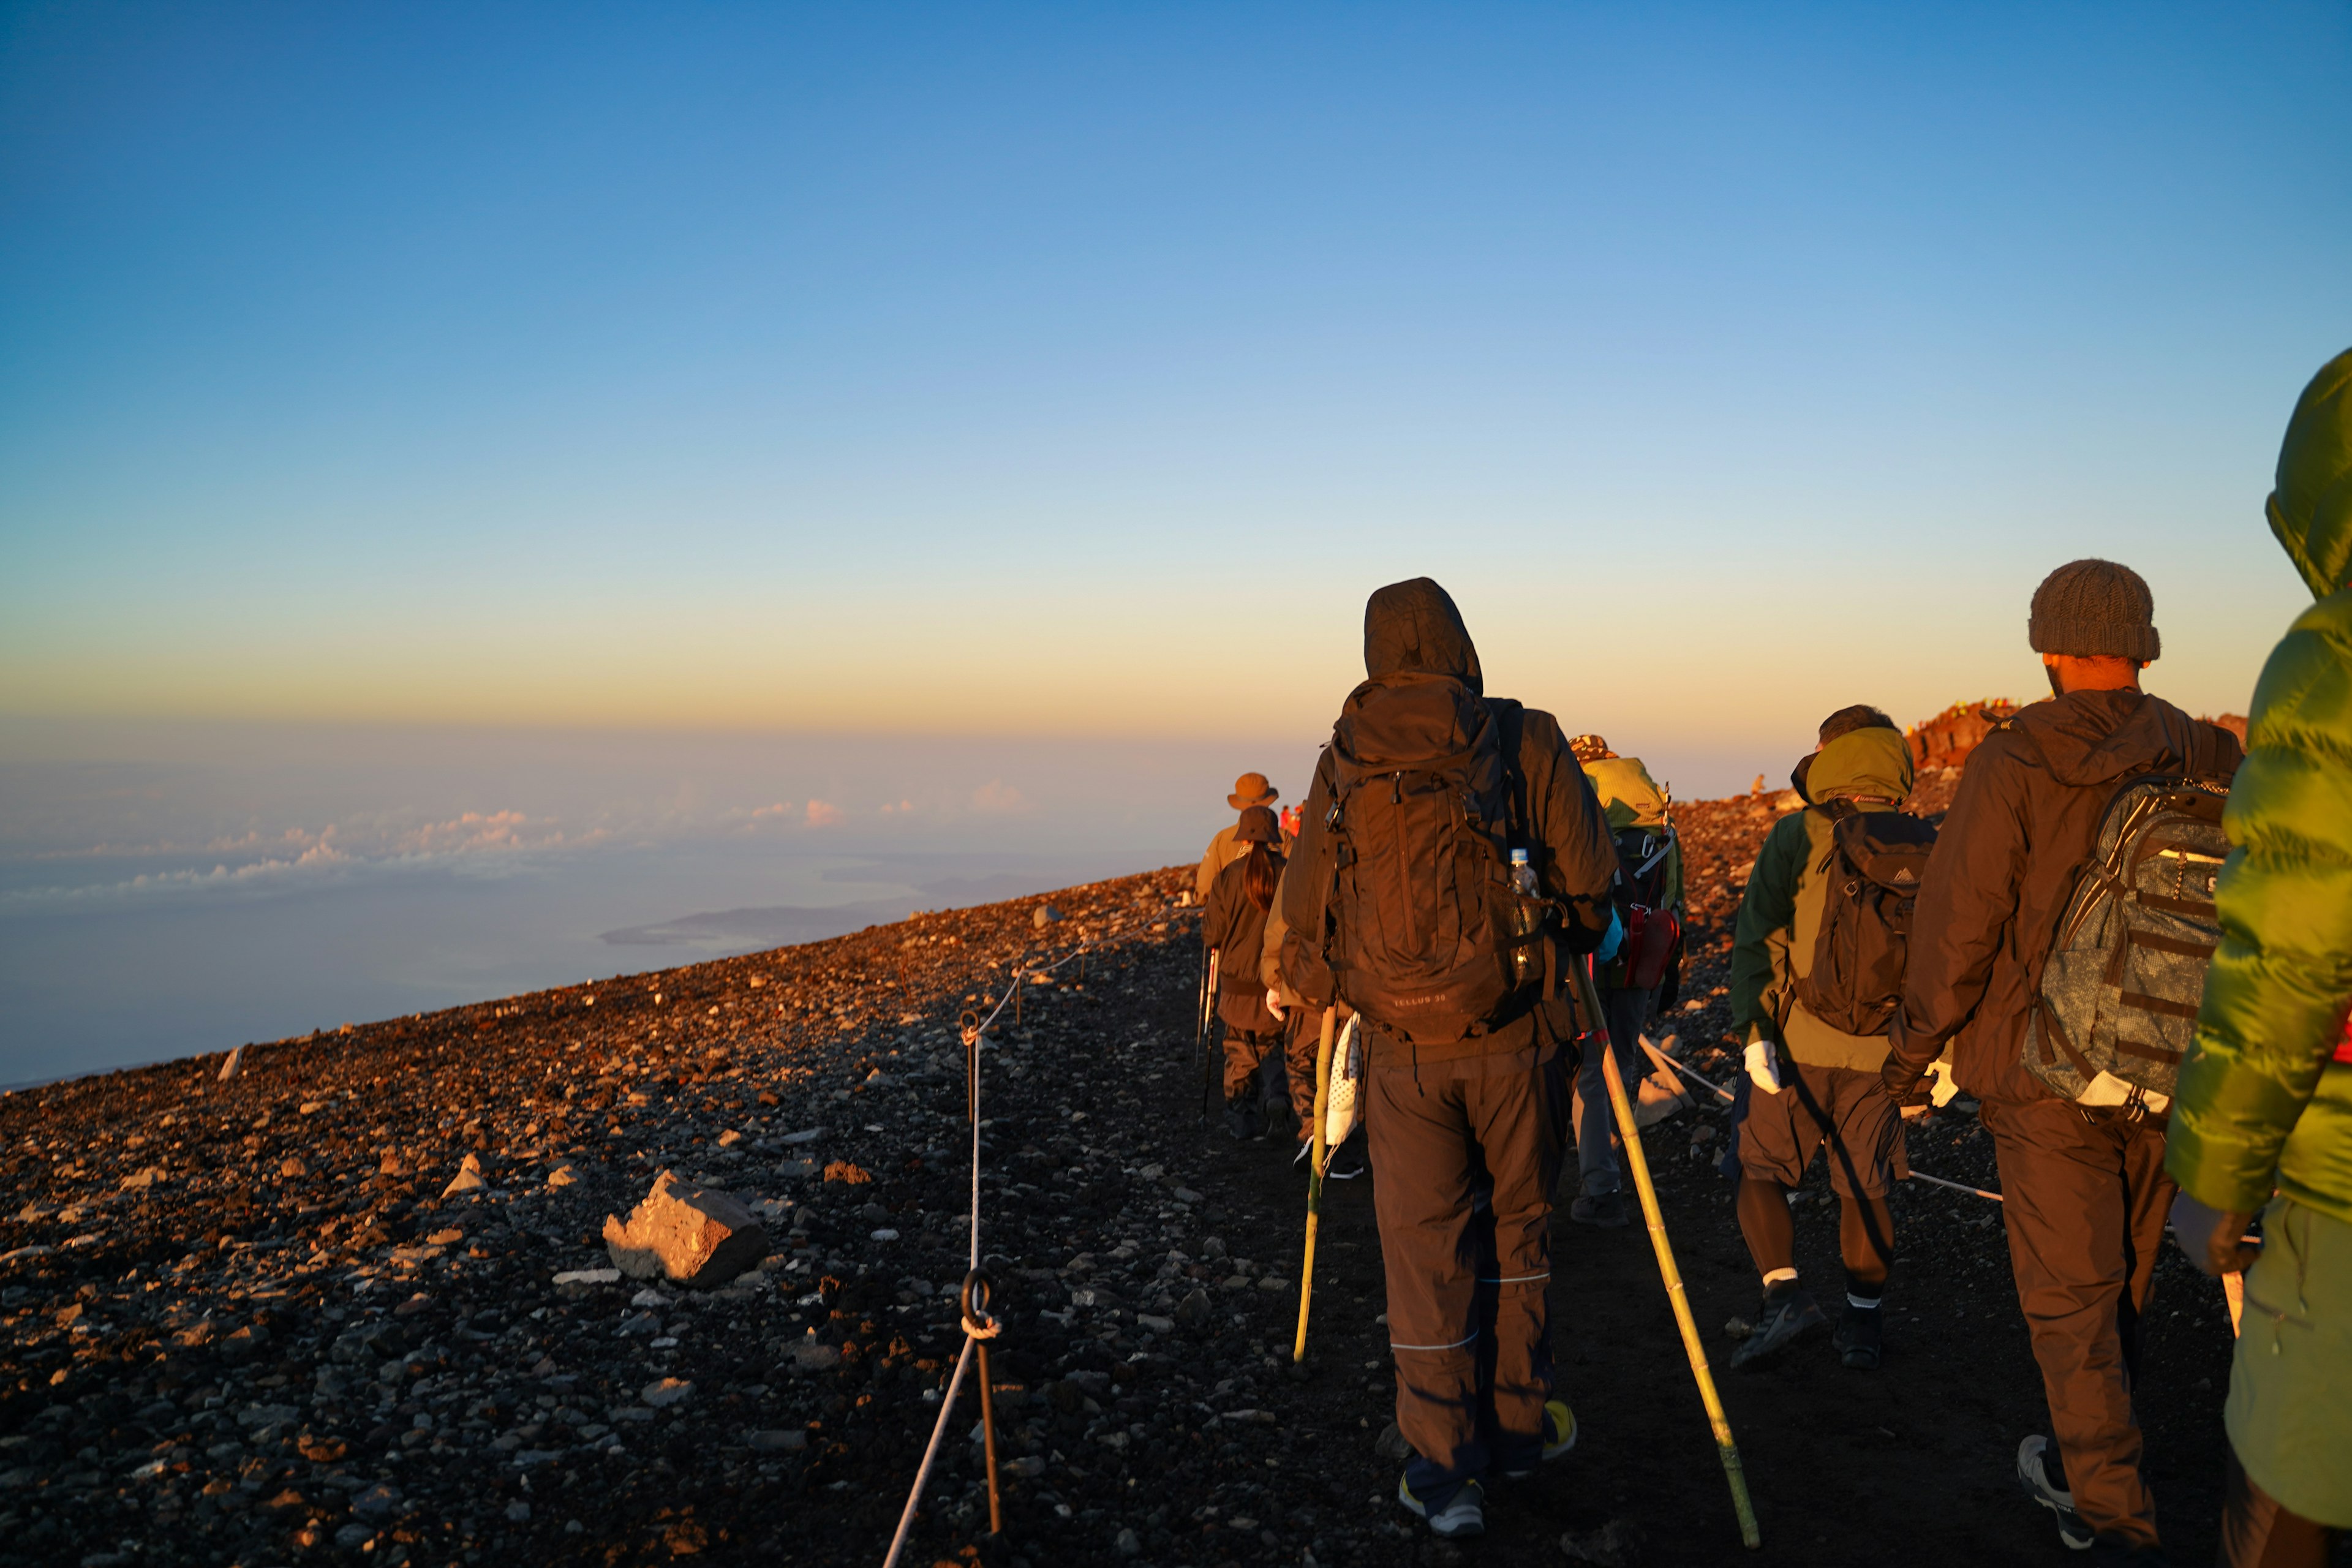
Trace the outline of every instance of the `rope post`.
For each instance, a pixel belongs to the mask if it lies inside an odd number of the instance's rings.
[[[992,1289],[985,1270],[975,1268],[967,1274],[961,1290],[963,1326],[976,1350],[980,1378],[979,1395],[984,1442],[991,1537],[1002,1535],[1002,1525],[997,1444],[993,1417],[993,1395],[988,1342],[998,1335],[1002,1324],[986,1311]]]
[[[1012,973],[1012,980],[1016,1027],[1022,1023],[1022,993],[1024,987],[1024,972],[1017,963]]]
[[[1310,1306],[1314,1267],[1328,1152],[1326,1145],[1329,1080],[1334,1047],[1336,1003],[1323,1011],[1318,1041],[1304,1256],[1300,1284],[1300,1303],[1294,1346],[1294,1365],[1304,1362]]]
[[[1639,1125],[1612,1050],[1589,962],[1580,957],[1571,961],[1580,1003],[1598,1042],[1606,1084],[1662,1276],[1718,1451],[1744,1545],[1750,1550],[1760,1548],[1760,1532],[1745,1481],[1742,1463],[1727,1418],[1714,1383],[1706,1352],[1672,1249],[1641,1140]]]
[[[968,1118],[976,1125],[978,1119],[978,1055],[981,1037],[980,1019],[974,1011],[967,1010],[961,1015],[960,1030],[966,1051],[967,1064],[967,1098]]]

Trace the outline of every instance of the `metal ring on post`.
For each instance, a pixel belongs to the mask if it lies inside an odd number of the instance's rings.
[[[996,1338],[1002,1331],[1002,1322],[987,1310],[992,1293],[992,1284],[984,1269],[975,1268],[967,1273],[962,1284],[960,1298],[963,1331],[975,1340],[985,1340]]]

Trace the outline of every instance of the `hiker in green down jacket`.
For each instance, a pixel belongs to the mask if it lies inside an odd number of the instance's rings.
[[[1746,1044],[1748,1072],[1737,1138],[1741,1176],[1736,1213],[1766,1294],[1754,1333],[1729,1358],[1735,1368],[1757,1363],[1828,1321],[1799,1280],[1787,1193],[1798,1187],[1817,1150],[1825,1151],[1831,1183],[1841,1203],[1841,1246],[1848,1298],[1832,1342],[1844,1365],[1870,1371],[1881,1364],[1881,1301],[1893,1254],[1893,1221],[1888,1201],[1901,1134],[1898,1105],[1880,1086],[1888,1037],[1849,1035],[1810,1012],[1796,997],[1796,984],[1811,971],[1835,855],[1833,818],[1823,809],[1807,808],[1776,822],[1755,862],[1736,923],[1729,979],[1733,1025]],[[1807,768],[1804,794],[1816,805],[1840,799],[1864,812],[1896,812],[1912,790],[1915,767],[1907,741],[1876,709],[1856,708],[1834,715]]]
[[[2245,1273],[2245,1307],[2225,1416],[2233,1452],[2221,1560],[2225,1563],[2322,1563],[2333,1531],[2352,1528],[2352,1038],[2346,1031],[2352,986],[2352,351],[2326,365],[2303,394],[2289,425],[2267,510],[2271,528],[2317,598],[2269,658],[2254,692],[2243,762],[2223,821],[2232,847],[2216,893],[2223,937],[2208,975],[2195,1043],[2181,1066],[2166,1164],[2186,1194],[2221,1213],[2210,1238],[2182,1237],[2218,1273],[2247,1263],[2237,1240],[2252,1211],[2263,1209],[2266,1245]]]

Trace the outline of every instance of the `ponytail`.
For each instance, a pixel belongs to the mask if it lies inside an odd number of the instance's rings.
[[[1261,911],[1270,910],[1283,865],[1282,859],[1265,842],[1251,842],[1244,860],[1244,890]]]

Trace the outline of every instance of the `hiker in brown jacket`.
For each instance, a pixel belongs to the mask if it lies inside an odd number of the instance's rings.
[[[1310,1008],[1344,999],[1357,1009],[1369,1043],[1364,1096],[1396,1386],[1396,1421],[1413,1455],[1399,1482],[1399,1501],[1444,1537],[1483,1531],[1482,1474],[1526,1475],[1574,1442],[1574,1416],[1553,1392],[1547,1303],[1550,1200],[1565,1140],[1567,1070],[1575,1025],[1514,966],[1481,953],[1425,984],[1406,956],[1449,951],[1475,927],[1493,936],[1479,902],[1506,875],[1495,838],[1507,823],[1510,847],[1527,855],[1546,909],[1538,943],[1523,948],[1538,981],[1619,931],[1609,896],[1619,862],[1600,805],[1553,716],[1486,697],[1475,650],[1453,602],[1434,581],[1417,579],[1380,589],[1366,606],[1365,680],[1349,698],[1304,805],[1304,829],[1284,880],[1280,979]],[[1481,984],[1503,989],[1505,1002],[1486,1012]]]
[[[1203,942],[1221,953],[1218,1013],[1225,1026],[1223,1085],[1229,1132],[1237,1142],[1261,1138],[1276,1131],[1282,1121],[1281,1079],[1287,1067],[1291,1111],[1301,1121],[1311,1120],[1314,1092],[1312,1063],[1316,1042],[1307,1042],[1307,1067],[1302,1073],[1294,1060],[1299,1049],[1294,1031],[1286,1031],[1281,1014],[1269,1006],[1267,989],[1259,973],[1267,918],[1286,861],[1276,846],[1280,834],[1275,814],[1263,805],[1243,808],[1235,831],[1243,854],[1220,870],[1213,880],[1202,927]]]
[[[2016,1455],[2020,1483],[2057,1518],[2063,1541],[2123,1560],[2162,1561],[2130,1394],[2138,1338],[2174,1185],[2164,1173],[2164,1126],[2142,1105],[2067,1102],[2023,1068],[2024,1033],[2045,956],[2112,797],[2126,780],[2155,773],[2228,777],[2242,756],[2234,736],[2141,690],[2139,671],[2160,652],[2148,587],[2137,574],[2115,563],[2086,559],[2058,568],[2035,591],[2028,631],[2057,695],[2027,707],[1995,729],[1970,756],[1917,899],[1903,1005],[1895,1018],[1883,1082],[1900,1101],[1949,1042],[1958,1088],[1978,1099],[1996,1151],[2015,1285],[2043,1379],[2055,1445],[2031,1435]]]

